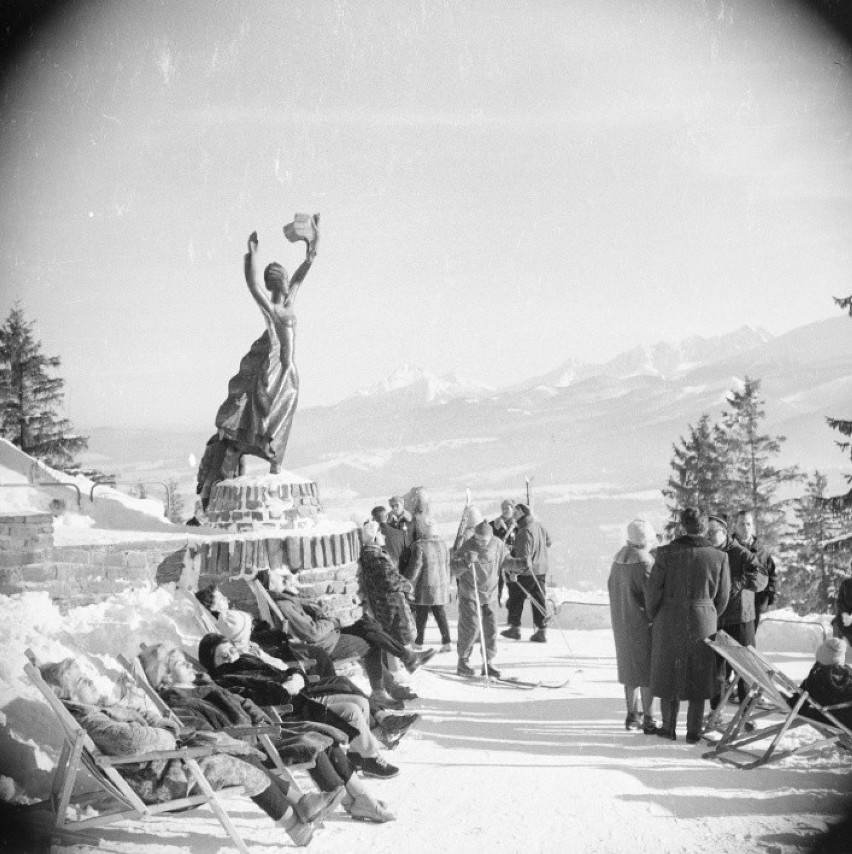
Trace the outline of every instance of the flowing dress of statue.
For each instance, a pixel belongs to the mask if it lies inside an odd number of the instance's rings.
[[[265,288],[259,283],[257,265],[258,241],[256,231],[249,237],[245,265],[245,277],[250,292],[261,310],[267,328],[242,359],[237,374],[229,381],[227,398],[218,411],[215,422],[218,431],[208,442],[199,470],[197,491],[205,509],[214,485],[221,480],[240,474],[242,456],[251,455],[268,460],[273,474],[280,471],[298,401],[299,380],[294,355],[296,317],[294,311],[295,297],[315,257],[319,238],[317,213],[311,219],[310,237],[304,238],[307,246],[306,258],[290,280],[283,266],[274,262],[266,267],[263,276]]]

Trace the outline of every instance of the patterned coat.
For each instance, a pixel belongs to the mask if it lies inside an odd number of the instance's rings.
[[[66,703],[68,709],[102,753],[115,756],[129,755],[160,750],[173,750],[176,746],[175,734],[168,721],[122,706],[99,707]],[[161,803],[186,796],[194,780],[179,760],[171,759],[120,766],[120,773],[142,801],[148,804]],[[253,797],[268,788],[270,781],[265,772],[243,760],[226,754],[216,754],[199,760],[199,765],[213,788],[218,789],[229,786],[243,786],[247,796]],[[201,742],[200,747],[211,743]]]
[[[716,632],[718,615],[723,612],[727,604],[730,590],[730,576],[727,555],[701,536],[685,535],[657,549],[655,560],[645,591],[646,611],[653,621],[650,686],[655,697],[684,700],[711,698],[719,692],[716,655],[703,640]]]
[[[411,557],[405,572],[406,578],[411,582],[413,589],[413,603],[419,605],[446,605],[449,600],[449,554],[446,544],[437,536],[416,539],[411,548]]]
[[[359,560],[363,587],[374,618],[386,632],[404,645],[411,643],[415,635],[415,628],[406,597],[412,592],[412,584],[402,576],[385,549],[375,543],[363,547]]]
[[[644,591],[654,560],[649,551],[628,543],[617,553],[612,564],[608,582],[612,627],[615,641],[618,682],[633,687],[644,687],[650,685],[651,637],[650,619],[645,609]]]

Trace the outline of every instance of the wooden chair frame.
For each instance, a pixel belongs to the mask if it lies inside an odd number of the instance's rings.
[[[63,730],[64,741],[51,788],[50,804],[54,818],[54,826],[58,834],[70,829],[75,830],[106,825],[121,821],[147,819],[162,814],[208,805],[241,853],[250,854],[249,850],[198,764],[198,760],[217,752],[211,747],[193,747],[151,752],[126,756],[109,756],[102,753],[48,685],[42,679],[31,650],[27,650],[26,674],[50,707]],[[183,764],[200,793],[157,804],[145,804],[123,778],[119,770],[123,765],[170,759],[178,760]],[[117,802],[116,808],[93,817],[70,822],[67,815],[68,807],[86,805],[101,797],[104,792]],[[92,794],[74,797],[74,787],[81,769],[86,770],[100,790]],[[228,794],[242,793],[242,788],[238,787],[220,790]]]
[[[272,763],[275,771],[280,776],[299,793],[303,792],[288,767],[283,761],[270,738],[279,732],[280,725],[247,725],[226,727],[221,731],[236,738],[248,738],[260,745]],[[163,717],[169,718],[182,725],[178,716],[165,702],[148,680],[138,656],[131,661],[119,654],[118,660],[134,680],[136,685],[145,695]],[[292,711],[292,706],[276,707],[276,717],[279,723],[281,714]],[[293,769],[304,769],[312,767],[312,763],[294,765]]]
[[[825,706],[816,701],[773,665],[753,647],[744,647],[721,629],[713,638],[707,638],[705,642],[730,664],[733,671],[716,711],[720,713],[741,677],[749,687],[748,693],[712,750],[704,758],[718,758],[744,768],[753,768],[795,754],[810,752],[835,744],[852,751],[852,731],[834,716],[831,712],[852,705],[847,703]],[[789,730],[808,724],[823,737],[819,740],[778,752],[780,741]],[[800,713],[806,703],[823,716],[824,721],[815,720]],[[764,727],[748,726],[758,720],[770,716],[781,717],[780,721]],[[761,752],[745,748],[770,738],[770,744]],[[710,721],[718,721],[718,713]]]

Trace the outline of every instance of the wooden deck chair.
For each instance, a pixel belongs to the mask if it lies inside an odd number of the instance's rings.
[[[127,820],[147,819],[160,814],[208,805],[241,853],[249,854],[249,850],[198,764],[198,760],[215,752],[211,747],[194,747],[125,756],[109,756],[101,753],[90,738],[43,679],[34,662],[35,656],[28,649],[27,656],[30,660],[24,668],[29,679],[43,696],[63,730],[64,740],[52,786],[50,801],[56,827],[60,832],[67,829],[80,830]],[[181,761],[200,792],[189,796],[151,805],[144,803],[123,778],[120,771],[122,765],[166,759],[175,759]],[[100,812],[96,817],[68,821],[68,807],[90,804],[106,793],[118,804],[112,810]],[[74,786],[81,769],[86,770],[100,790],[92,794],[74,797]],[[234,794],[243,790],[230,788],[221,793]]]
[[[175,591],[176,596],[183,599],[189,603],[194,616],[200,624],[204,633],[219,633],[215,620],[212,615],[198,600],[192,592],[184,588],[177,587]]]
[[[303,791],[271,742],[271,736],[278,734],[280,726],[245,725],[225,727],[222,731],[236,738],[248,738],[260,745],[273,765],[276,772],[299,792]],[[148,680],[140,659],[136,656],[132,661],[119,654],[118,661],[133,679],[135,684],[151,702],[162,717],[169,718],[180,724],[180,720],[176,713],[169,707]],[[292,706],[276,707],[277,721],[281,722],[281,714],[292,711]],[[297,768],[310,768],[311,764],[297,766]]]
[[[852,750],[852,731],[831,713],[832,707],[826,707],[816,702],[751,647],[744,647],[720,629],[713,638],[707,638],[705,642],[730,664],[734,672],[728,688],[732,690],[738,676],[744,679],[749,687],[748,693],[712,751],[704,754],[704,758],[717,758],[743,768],[753,768],[798,753],[811,752],[833,744]],[[778,752],[780,741],[789,730],[808,724],[821,735],[822,739]],[[822,715],[823,721],[815,720],[801,712],[806,703]],[[768,717],[781,718],[768,726],[750,728],[746,725]],[[764,748],[746,749],[768,739],[770,743]]]

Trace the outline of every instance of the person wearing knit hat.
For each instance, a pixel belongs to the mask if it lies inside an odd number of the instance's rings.
[[[403,531],[407,531],[412,527],[413,521],[412,514],[405,508],[403,495],[395,495],[390,498],[388,503],[390,508],[387,518],[387,524],[395,528]]]
[[[458,584],[458,631],[457,650],[458,654],[457,675],[472,677],[476,674],[469,664],[469,659],[479,640],[479,614],[481,614],[482,630],[486,659],[482,664],[482,672],[499,679],[500,674],[493,664],[497,648],[497,582],[504,565],[509,558],[509,552],[502,540],[494,536],[490,522],[482,520],[458,548],[454,550],[450,568]]]
[[[517,640],[521,637],[520,630],[525,602],[529,599],[536,631],[530,636],[530,641],[543,643],[547,642],[546,632],[547,608],[545,597],[545,588],[549,567],[548,549],[552,544],[549,532],[534,518],[528,504],[518,502],[515,507],[515,516],[517,531],[510,553],[511,560],[506,562],[504,568],[507,578],[508,600],[507,606],[509,627],[500,634],[507,638]]]
[[[852,668],[844,664],[849,646],[844,639],[835,637],[826,640],[817,648],[815,656],[816,660],[808,675],[801,684],[802,689],[817,702],[825,706],[835,706],[852,703]],[[846,707],[833,709],[831,714],[852,730],[852,704]],[[807,701],[802,709],[802,714],[819,718],[819,712],[809,708]]]
[[[608,580],[608,587],[612,627],[615,643],[618,681],[623,684],[627,710],[625,725],[626,730],[640,730],[649,735],[655,734],[657,727],[652,708],[654,699],[650,687],[651,639],[650,622],[644,606],[644,587],[654,562],[650,549],[656,547],[657,541],[653,527],[643,519],[635,519],[627,525],[627,544],[621,548],[614,558]]]
[[[490,522],[494,534],[505,544],[506,548],[510,550],[513,544],[517,530],[517,524],[515,520],[515,512],[516,502],[510,498],[506,498],[501,503],[501,514]],[[503,592],[505,582],[502,572],[498,576],[497,603],[498,607],[502,604]]]

